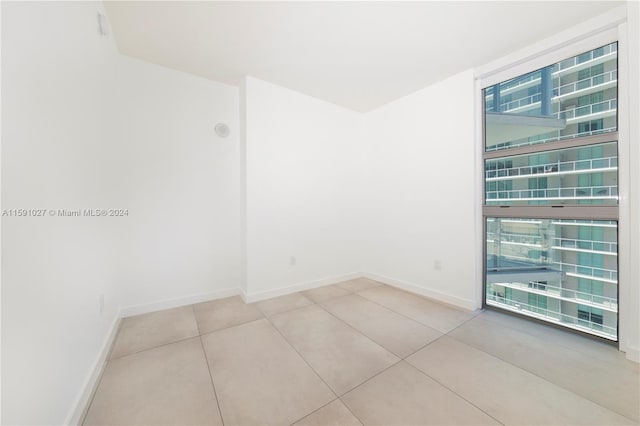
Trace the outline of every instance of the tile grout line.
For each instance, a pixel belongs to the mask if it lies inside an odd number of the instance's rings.
[[[217,406],[221,421],[223,426],[225,425],[223,414],[220,406],[214,381],[211,369],[205,348],[202,339],[202,335],[200,331],[200,328],[198,323],[194,305],[192,303],[191,307],[198,332],[198,336],[201,346],[209,374],[210,379],[214,393],[214,398],[215,396]]]
[[[586,354],[571,345],[569,345],[560,340],[556,344],[561,347],[584,356],[586,356],[598,362],[606,362],[609,364],[616,364],[609,360],[602,360],[599,358],[590,354]],[[500,325],[506,328],[520,332],[537,339],[541,338],[540,337],[528,331],[507,324],[506,322],[493,320],[488,318],[483,318],[483,320]],[[513,315],[509,314],[503,314],[515,319],[525,321],[532,324],[537,324],[532,322],[525,317],[521,318],[514,313]],[[544,324],[538,324],[542,326],[550,329],[554,329],[550,325]],[[555,329],[555,331],[569,333],[569,332],[563,329]],[[571,334],[575,337],[579,337],[583,338],[585,337],[572,333]],[[615,349],[617,353],[621,353],[620,349]],[[614,347],[608,344],[602,343],[607,346]]]
[[[311,303],[306,305],[284,310],[268,315],[258,306],[257,305],[258,302],[253,302],[257,304],[256,305],[256,308],[263,314],[264,318],[276,316],[282,314],[291,312],[311,306],[317,304],[317,303],[306,297],[304,298],[310,302]],[[291,294],[295,294],[297,293],[293,293]]]
[[[430,341],[418,349],[403,358],[402,359],[406,361],[407,359],[423,349],[429,346],[444,337],[449,335],[447,334],[453,331],[476,318],[479,314],[467,319],[463,322],[452,329],[449,332],[445,333],[441,333],[441,335]]]
[[[537,374],[534,372],[529,370],[501,357],[486,351],[470,342],[465,341],[452,335],[447,337],[449,337],[461,343],[469,346],[481,352],[510,365],[518,369],[534,376],[550,384],[566,391],[580,398],[582,398],[606,410],[619,415],[633,422],[637,421],[611,408],[609,408],[595,401],[590,398],[577,393],[576,392]],[[504,327],[513,330],[520,331],[516,329],[502,325]],[[523,333],[535,338],[538,337],[524,332]],[[480,317],[480,314],[469,320],[469,321]],[[485,321],[489,321],[483,318],[481,318]],[[449,332],[452,332],[456,329],[454,329]],[[465,325],[463,323],[459,326]],[[500,325],[502,324],[496,323]]]
[[[409,357],[445,336],[450,332],[451,332],[477,317],[480,313],[469,318],[446,333],[443,333],[438,330],[434,329],[442,334],[410,354],[403,358],[402,357],[396,362],[375,374],[359,384],[341,394],[339,398],[351,413],[363,424],[364,424],[351,410],[347,404],[342,399],[342,397],[362,386],[393,367],[403,362],[410,366],[431,379],[435,381],[449,391],[477,409],[503,426],[505,424],[503,423],[460,395],[429,376],[413,365],[406,360]],[[382,307],[392,312],[398,313],[384,306],[372,301]],[[413,321],[424,326],[425,325],[410,318]],[[332,313],[327,311],[327,312],[335,317]],[[365,300],[370,300],[362,296]],[[365,335],[359,331],[355,330],[359,333]],[[344,321],[336,317],[340,321]],[[321,306],[325,311],[324,306]]]
[[[446,334],[449,332],[444,332],[427,324],[425,324],[398,311],[390,307],[384,305],[374,300],[370,299],[363,295],[362,296],[359,291],[358,293],[353,293],[365,299],[401,316],[419,324],[430,328],[442,334]],[[401,291],[413,296],[426,300],[432,303],[439,304],[439,302],[433,300],[422,296],[421,295],[408,292],[389,285],[383,284],[384,285],[395,290]],[[476,314],[469,318],[465,322],[478,316],[480,314]],[[449,309],[460,311],[459,309],[446,307]],[[363,292],[369,289],[367,289],[361,291]],[[462,313],[467,312],[465,311],[461,311]],[[471,311],[472,314],[475,311]],[[454,329],[458,327],[457,325]]]
[[[478,410],[502,425],[506,425],[504,423],[492,415],[488,413],[484,410],[468,399],[461,395],[438,380],[407,361],[404,361],[409,365],[416,370],[425,376],[437,383],[444,388]]]
[[[632,419],[616,410],[605,406],[597,402],[586,396],[580,394],[576,392],[539,375],[506,359],[504,359],[494,354],[488,352],[470,342],[466,342],[454,336],[448,336],[451,338],[461,343],[469,346],[488,355],[536,377],[550,384],[566,391],[578,397],[586,400],[608,411],[618,415],[632,422],[637,422],[637,420]]]
[[[223,415],[218,398],[217,393],[211,369],[204,345],[202,340],[202,336],[198,336],[199,342],[200,340],[202,350],[205,360],[209,374],[210,380],[214,393],[214,395],[218,409],[218,412],[223,426],[225,425],[225,423]]]
[[[395,355],[400,359],[404,359],[410,356],[447,334],[439,330],[398,313],[386,307],[368,299],[354,292],[353,295],[357,295],[365,300],[373,303],[386,310],[403,318],[411,321],[416,324],[434,331],[440,334],[436,338],[428,342],[414,351],[404,357],[390,350],[378,343],[374,341],[377,344]],[[466,320],[461,324],[455,327],[454,329],[472,319],[473,317]],[[356,329],[360,333],[368,337],[365,333]],[[322,306],[322,308],[326,310],[330,313],[326,308],[327,307]],[[346,323],[346,321],[339,318],[339,319]],[[354,329],[356,328],[352,326]],[[372,338],[369,339],[373,340]]]
[[[338,395],[336,393],[317,372],[302,355],[295,347],[273,323],[270,318],[266,317],[266,319],[269,323],[278,333],[285,341],[298,355],[309,367],[315,374],[327,387],[338,399]]]
[[[343,398],[339,397],[339,400],[347,409],[361,425],[364,425],[364,423],[351,409],[342,399]]]
[[[296,420],[289,426],[291,426],[309,416],[313,414],[337,400],[341,402],[354,417],[363,425],[364,424],[341,399],[333,389],[324,380],[315,370],[295,347],[273,323],[270,317],[268,316],[256,305],[257,309],[261,311],[266,319],[272,326],[292,348],[317,376],[329,389],[336,397],[336,398],[324,405]],[[337,286],[349,292],[348,294],[327,299],[321,302],[317,302],[301,293],[304,292],[297,292],[311,302],[311,304],[296,308],[279,312],[271,316],[273,316],[288,313],[315,305],[326,312],[326,310],[320,304],[328,301],[347,296],[356,294],[356,293],[342,287]]]
[[[364,296],[359,294],[359,292],[354,292],[344,288],[336,284],[339,287],[350,292],[349,294],[335,297],[324,300],[320,302],[316,302],[308,298],[310,300],[316,305],[331,315],[371,341],[379,346],[382,346],[366,335],[332,313],[327,310],[323,305],[323,304],[339,298],[346,297],[350,295],[356,295],[377,305],[387,310],[397,314],[414,322],[432,329],[442,334],[441,335],[421,347],[404,358],[399,356],[400,361],[404,361],[413,367],[413,364],[409,363],[406,359],[440,339],[444,336],[450,337],[465,344],[467,343],[449,335],[451,333],[473,320],[480,318],[484,311],[483,309],[478,313],[465,320],[447,332],[443,332],[428,325],[424,324],[397,311],[391,308],[381,304],[374,300],[369,299]],[[610,408],[603,406],[600,404],[571,390],[559,385],[539,376],[533,372],[529,371],[501,358],[495,356],[473,345],[469,345],[476,349],[488,354],[517,368],[533,375],[551,384],[559,387],[577,396],[585,399],[609,411],[619,415],[633,422],[634,420],[623,414]],[[388,369],[400,362],[398,361],[378,373],[352,388],[342,394],[339,398],[354,390],[358,387],[367,382]],[[494,417],[485,412],[457,393],[443,385],[443,386],[481,411],[496,420]],[[293,309],[288,311],[284,311],[279,313],[291,312],[302,308],[312,306],[311,304],[303,307]],[[534,337],[538,337],[527,332],[526,334]],[[396,354],[383,347],[386,350],[396,356]],[[414,295],[418,297],[423,297],[419,295]],[[427,374],[418,369],[425,375]],[[363,292],[370,289],[364,289]],[[375,288],[380,286],[370,287]],[[437,303],[435,300],[433,303]],[[427,375],[434,380],[432,377]]]
[[[292,312],[315,305],[319,305],[319,303],[308,297],[303,294],[304,290],[299,292],[291,293],[289,294],[299,294],[311,303],[310,304],[303,306],[281,311],[269,316],[259,307],[258,302],[254,302],[256,308],[262,313],[263,317],[262,319],[266,319],[268,322],[278,333],[284,340],[298,355],[305,363],[324,384],[334,394],[335,398],[320,407],[305,415],[297,419],[289,425],[291,426],[325,407],[335,401],[340,399],[338,395],[334,391],[315,370],[293,345],[273,323],[270,317]]]
[[[347,394],[355,390],[359,387],[370,381],[386,371],[399,364],[405,360],[402,359],[397,359],[399,360],[390,365],[386,367],[382,370],[376,373],[372,376],[366,379],[360,383],[354,386],[341,394],[339,397],[340,398],[344,397]]]
[[[122,359],[148,351],[164,347],[170,345],[186,341],[187,340],[199,337],[200,335],[199,334],[192,336],[178,339],[178,340],[160,344],[159,345],[143,349],[110,359],[109,362]]]
[[[413,322],[417,324],[431,329],[441,334],[446,334],[441,331],[433,327],[426,324],[420,322],[399,312],[398,312],[391,308],[387,306],[381,304],[362,295],[358,291],[351,294],[357,296],[369,302],[370,302],[388,311],[400,316]],[[364,291],[369,290],[365,289]]]
[[[450,333],[467,323],[477,318],[482,312],[466,320],[448,332],[443,334],[437,338],[432,341],[428,343],[418,350],[404,358],[403,361],[424,375],[437,383],[480,411],[500,424],[505,425],[504,423],[475,404],[455,391],[420,369],[407,360],[407,359],[428,346],[446,336],[450,338],[449,333]]]
[[[258,307],[256,302],[246,305],[253,305],[264,317],[233,325],[202,334],[195,315],[194,303],[190,305],[193,313],[198,335],[144,349],[112,359],[109,358],[113,350],[114,344],[110,349],[105,366],[105,370],[113,360],[118,360],[129,356],[198,337],[205,357],[221,420],[224,422],[212,375],[212,371],[204,348],[202,336],[253,322],[262,319],[266,319],[270,325],[274,328],[329,389],[336,397],[322,406],[300,418],[296,422],[309,416],[337,400],[341,402],[358,421],[362,423],[341,398],[403,361],[437,383],[496,421],[501,422],[452,389],[407,361],[407,359],[445,336],[449,337],[510,365],[521,371],[532,375],[577,397],[588,401],[605,410],[618,415],[632,422],[636,421],[621,413],[616,410],[606,407],[572,390],[551,381],[510,361],[490,353],[475,345],[452,335],[457,329],[474,320],[479,319],[477,323],[481,321],[491,321],[515,331],[521,331],[517,329],[486,318],[482,315],[484,311],[478,313],[465,320],[447,332],[443,332],[407,316],[389,307],[363,296],[357,292],[349,290],[336,284],[340,288],[349,293],[327,299],[320,302],[317,302],[303,295],[303,291],[296,292],[309,300],[310,304],[292,309],[278,312],[272,316],[292,312],[307,307],[316,305],[339,321],[345,324],[359,334],[396,356],[399,360],[357,385],[343,393],[339,396],[324,380],[273,323],[269,317]],[[406,356],[402,357],[397,355],[376,342],[371,338],[348,323],[327,310],[323,304],[345,297],[355,295],[373,303],[388,311],[396,314],[413,322],[437,331],[440,335]],[[81,424],[85,421],[93,403],[96,394],[102,382],[104,375],[103,371],[83,417]],[[576,349],[559,344],[560,347],[579,353]],[[540,338],[534,334],[524,331],[520,332],[534,338]],[[116,341],[122,325],[121,323],[113,343]],[[380,286],[376,286],[361,290],[361,292]]]
[[[330,401],[320,407],[305,415],[304,416],[297,419],[293,422],[289,424],[289,426],[293,426],[294,425],[300,421],[308,417],[322,409],[326,407],[330,404],[340,399],[337,397]]]
[[[348,323],[335,315],[320,304],[318,304],[318,307],[333,317],[337,320],[346,325],[358,334],[364,337],[371,342],[385,351],[398,358],[401,360],[402,358],[375,341],[370,337],[365,334]]]

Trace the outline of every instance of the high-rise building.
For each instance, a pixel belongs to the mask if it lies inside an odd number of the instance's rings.
[[[530,209],[513,217],[486,217],[486,304],[563,325],[617,341],[618,284],[617,269],[617,221],[598,217],[593,207],[618,205],[617,110],[617,43],[612,43],[485,89],[485,152],[501,151],[503,155],[485,158],[485,206],[544,206],[561,209],[566,206],[582,208],[580,218],[560,214],[556,217],[543,210]],[[526,211],[536,213],[526,218]]]

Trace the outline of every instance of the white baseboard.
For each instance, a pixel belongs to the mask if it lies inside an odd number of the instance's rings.
[[[640,349],[638,348],[633,348],[629,346],[625,347],[624,351],[626,354],[626,358],[631,361],[638,363],[640,363]]]
[[[363,275],[367,278],[416,294],[436,300],[436,301],[448,304],[467,310],[472,311],[476,311],[476,303],[472,300],[462,298],[434,290],[421,287],[414,284],[392,278],[386,276],[373,273],[369,273],[365,272]]]
[[[99,383],[100,378],[104,370],[121,321],[122,319],[130,316],[153,312],[171,308],[178,307],[240,294],[242,292],[237,288],[229,288],[212,292],[199,294],[178,298],[164,300],[150,303],[132,306],[121,309],[114,321],[106,337],[98,357],[84,383],[82,389],[69,413],[65,422],[66,425],[77,425],[81,424],[88,409],[92,397]]]
[[[203,293],[182,297],[158,301],[150,303],[137,305],[126,307],[121,310],[120,317],[125,318],[131,316],[143,314],[188,305],[237,295],[241,293],[239,288],[235,287],[236,288],[230,288],[218,290],[211,292]]]
[[[239,289],[239,294],[245,303],[251,303],[247,301],[247,294],[244,289],[240,288]]]
[[[97,358],[91,370],[83,384],[82,389],[75,401],[65,421],[65,425],[78,425],[82,424],[92,398],[96,390],[105,367],[114,341],[118,331],[121,319],[120,314],[117,314],[107,335]]]
[[[301,291],[307,290],[327,285],[335,284],[341,282],[361,277],[365,275],[359,271],[355,273],[352,273],[329,277],[317,280],[309,281],[265,291],[252,293],[246,293],[241,290],[241,295],[245,303],[252,303]]]

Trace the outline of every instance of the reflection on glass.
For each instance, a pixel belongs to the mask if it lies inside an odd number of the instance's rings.
[[[486,271],[486,304],[495,306],[590,333],[613,340],[617,340],[617,280],[617,221],[496,218],[487,218],[486,249],[487,256]]]
[[[613,43],[490,87],[484,89],[485,111],[486,151],[505,149],[511,147],[544,143],[568,138],[579,137],[608,132],[617,130],[617,43]]]
[[[485,161],[485,189],[486,205],[541,205],[564,204],[616,204],[618,199],[617,172],[617,142],[558,150],[526,155],[505,157]]]

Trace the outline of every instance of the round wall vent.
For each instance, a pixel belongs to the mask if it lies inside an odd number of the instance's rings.
[[[230,132],[229,126],[223,123],[219,123],[215,125],[215,133],[219,136],[224,138],[228,136]]]

